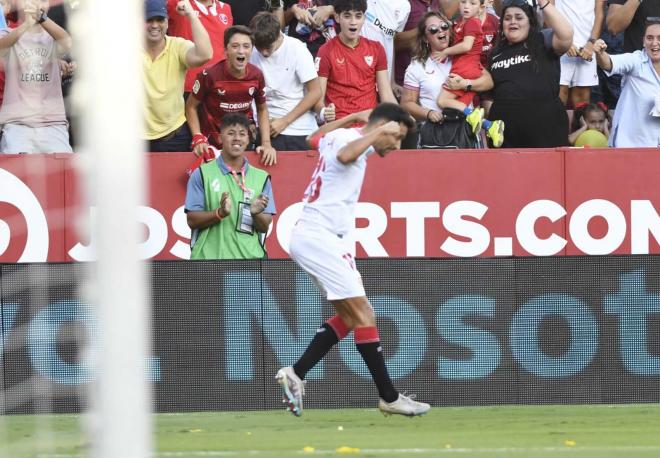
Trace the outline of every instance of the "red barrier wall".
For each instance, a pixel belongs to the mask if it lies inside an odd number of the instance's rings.
[[[660,167],[660,149],[607,150],[558,149],[554,150],[487,151],[403,151],[390,154],[386,158],[370,157],[364,187],[357,210],[355,242],[357,256],[426,257],[591,254],[660,253],[660,216],[660,190],[655,173]],[[64,155],[6,156],[0,156],[0,262],[21,262],[90,260],[94,258],[93,242],[78,234],[96,211],[86,203],[73,165],[78,156]],[[149,154],[149,200],[139,213],[146,230],[141,252],[144,258],[179,259],[189,257],[189,234],[183,209],[187,177],[184,172],[191,162],[190,153]],[[270,258],[285,258],[289,232],[300,208],[299,202],[317,161],[316,152],[302,153],[279,153],[277,165],[270,168],[278,214],[266,242]],[[249,159],[254,165],[259,159],[250,153]]]

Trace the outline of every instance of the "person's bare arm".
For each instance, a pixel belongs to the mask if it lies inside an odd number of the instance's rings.
[[[356,161],[369,147],[373,145],[380,136],[387,135],[398,135],[400,132],[400,124],[394,121],[390,121],[372,130],[365,135],[350,142],[338,150],[337,157],[338,161],[345,165]]]
[[[448,56],[458,55],[467,53],[471,49],[474,44],[475,40],[475,36],[465,36],[463,40],[459,43],[455,45],[449,47],[444,50],[439,52],[442,56],[441,60]]]
[[[201,134],[201,127],[198,112],[198,108],[201,102],[192,94],[186,99],[185,110],[186,119],[191,133],[193,137],[193,145],[192,152],[199,157],[204,155],[209,146],[208,141],[204,142],[203,139],[198,141],[194,137]]]
[[[580,118],[580,123],[581,127],[577,130],[574,132],[569,134],[568,138],[570,146],[571,145],[575,145],[575,143],[580,135],[587,130],[587,126],[585,122],[583,117]]]
[[[313,21],[312,17],[308,9],[299,7],[296,3],[284,12],[285,23],[288,24],[294,19],[295,19],[300,23],[311,25]]]
[[[201,102],[192,94],[186,99],[185,107],[185,111],[186,119],[190,129],[192,135],[201,133],[201,128],[198,113],[198,107]]]
[[[591,33],[590,38],[596,40],[600,37],[602,32],[602,28],[605,16],[605,12],[606,0],[595,0],[594,12],[595,16],[594,20],[594,24]]]
[[[467,91],[467,84],[471,84],[471,90],[478,92],[484,92],[494,88],[494,83],[490,74],[486,69],[482,69],[482,75],[473,80],[467,80],[456,74],[450,74],[445,84],[450,90],[460,90]]]
[[[584,46],[580,52],[580,56],[585,60],[591,61],[593,58],[593,45],[596,39],[600,38],[605,12],[605,0],[596,0],[594,13],[595,15],[594,23],[590,35],[590,40]]]
[[[190,0],[181,0],[177,5],[177,13],[188,17],[190,22],[192,33],[192,39],[194,46],[189,49],[186,54],[185,60],[187,67],[192,68],[203,65],[211,59],[213,55],[213,50],[208,33],[190,4]]]
[[[380,102],[398,103],[393,93],[391,84],[390,77],[388,70],[381,70],[376,72],[376,81]]]
[[[544,16],[544,20],[547,26],[553,30],[552,43],[552,47],[556,54],[561,55],[567,52],[573,43],[573,28],[569,21],[562,15],[551,0],[540,0],[540,3],[544,1],[549,3],[544,3],[540,5],[543,9]]]
[[[231,199],[228,192],[224,191],[221,196],[219,208],[208,211],[189,211],[186,213],[187,223],[191,229],[204,229],[219,223],[231,213]]]
[[[396,33],[394,39],[394,43],[395,51],[404,50],[410,50],[414,45],[417,39],[417,27],[400,32]]]
[[[313,133],[307,136],[306,140],[308,145],[313,149],[317,147],[315,140],[332,131],[341,128],[357,123],[366,124],[372,109],[368,109],[363,111],[351,114],[338,120],[335,120],[322,125]]]
[[[313,21],[317,27],[321,27],[330,16],[334,15],[335,11],[333,5],[326,5],[324,6],[317,6],[315,14],[312,17]]]
[[[630,24],[638,8],[642,3],[638,0],[627,0],[625,4],[622,5],[618,4],[610,4],[608,10],[606,21],[607,28],[613,35],[624,31]]]
[[[460,4],[459,0],[440,0],[441,9],[445,16],[451,20],[458,13]]]
[[[6,35],[0,38],[0,55],[4,56],[9,50],[19,39],[35,22],[33,19],[30,23],[27,19],[16,28],[12,30]]]
[[[263,213],[268,204],[269,200],[268,196],[262,193],[253,200],[250,206],[250,212],[253,219],[253,224],[254,228],[257,232],[266,233],[272,221],[272,215],[268,213]]]
[[[609,55],[606,51],[607,47],[606,43],[601,39],[597,39],[594,45],[594,53],[595,51],[597,65],[601,68],[606,71],[611,71],[613,66],[612,60]]]
[[[327,78],[325,77],[320,77],[320,75],[318,79],[319,81],[319,86],[321,93],[319,99],[316,104],[315,103],[314,109],[318,114],[325,105],[325,97],[327,86]]]
[[[274,164],[277,162],[276,151],[271,145],[269,116],[266,103],[262,103],[260,104],[256,104],[257,110],[257,116],[261,145],[256,148],[256,152],[262,155],[261,161],[264,165],[269,166]]]
[[[311,110],[315,107],[321,96],[321,89],[318,77],[304,83],[305,89],[305,94],[303,98],[293,109],[293,110],[283,117],[274,119],[270,123],[270,133],[273,138],[278,135],[283,131],[293,122],[305,113]]]
[[[61,27],[56,23],[49,18],[40,24],[45,31],[50,34],[52,38],[56,41],[59,54],[66,54],[70,52],[72,47],[72,41],[71,37],[68,32]]]
[[[410,89],[404,86],[400,104],[411,116],[420,121],[428,121],[436,123],[442,121],[443,117],[440,107],[435,110],[422,107],[419,103],[419,90]]]
[[[322,122],[331,122],[335,120],[336,116],[335,107],[333,103],[331,103],[326,106],[325,103],[325,97],[327,85],[327,77],[319,77],[319,82],[321,93],[321,95],[318,101],[315,105],[314,110],[319,117],[320,117]]]

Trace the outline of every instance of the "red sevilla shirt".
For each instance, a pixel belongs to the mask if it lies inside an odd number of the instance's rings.
[[[336,111],[336,118],[341,119],[349,114],[376,107],[378,102],[376,86],[376,73],[383,70],[387,71],[387,61],[384,48],[379,42],[362,37],[360,37],[358,45],[353,49],[343,43],[338,36],[325,43],[319,50],[316,59],[317,69],[319,76],[327,78],[325,105],[334,103]]]
[[[461,43],[466,36],[473,36],[475,39],[473,45],[470,50],[466,53],[454,56],[452,62],[452,67],[451,72],[460,75],[461,77],[471,79],[479,77],[482,73],[482,69],[480,59],[483,43],[483,34],[480,20],[476,16],[465,21],[460,21],[454,25],[454,44]]]
[[[480,59],[482,67],[486,68],[488,63],[488,57],[493,48],[499,27],[499,18],[487,12],[486,18],[482,24],[483,40],[482,49]]]
[[[191,96],[195,98],[201,102],[200,119],[201,134],[208,135],[213,132],[219,132],[220,123],[223,116],[228,113],[244,113],[251,121],[253,118],[252,104],[253,100],[258,105],[266,103],[265,94],[265,82],[263,74],[255,65],[248,64],[245,76],[240,79],[233,76],[228,72],[228,61],[224,60],[200,72],[193,85]]]

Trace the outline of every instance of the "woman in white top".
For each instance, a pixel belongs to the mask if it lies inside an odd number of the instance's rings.
[[[443,123],[442,109],[437,105],[437,99],[442,89],[443,84],[451,85],[453,77],[450,76],[451,58],[439,62],[434,59],[434,54],[445,49],[450,46],[452,39],[452,32],[451,21],[440,12],[430,11],[423,16],[417,26],[417,39],[414,47],[412,60],[405,73],[403,93],[401,100],[401,106],[419,122]],[[451,86],[452,89],[470,89],[478,91],[485,91],[491,89],[493,84],[488,72],[484,70],[482,76],[472,81],[462,80],[463,86],[459,87]],[[466,88],[464,84],[470,84],[471,88]]]

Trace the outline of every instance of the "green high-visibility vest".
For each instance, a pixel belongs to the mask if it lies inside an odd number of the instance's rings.
[[[264,258],[266,253],[257,231],[252,234],[243,233],[236,230],[239,213],[239,202],[243,201],[243,191],[236,182],[231,174],[223,174],[216,160],[201,165],[200,170],[205,192],[205,211],[212,211],[219,207],[222,193],[227,191],[232,202],[231,213],[220,222],[204,229],[200,230],[191,252],[191,259],[251,259]],[[248,189],[252,190],[254,198],[262,192],[269,174],[263,170],[250,166],[246,169],[245,178],[245,184]]]

